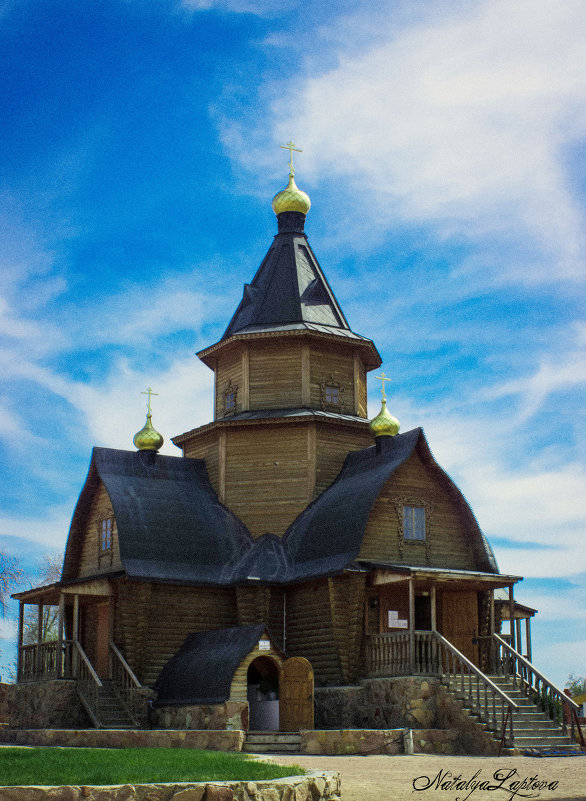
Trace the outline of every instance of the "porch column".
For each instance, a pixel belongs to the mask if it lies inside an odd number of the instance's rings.
[[[415,604],[414,581],[412,575],[409,579],[409,634],[410,632],[409,644],[410,671],[411,675],[415,675]]]
[[[44,605],[41,600],[38,604],[37,637],[36,657],[35,666],[36,678],[43,678],[42,652],[41,646],[43,639],[43,627]]]
[[[437,620],[436,597],[436,583],[432,581],[431,588],[430,596],[431,610],[431,630],[436,632],[437,628]]]
[[[17,681],[21,681],[24,667],[23,657],[24,633],[24,607],[25,605],[23,601],[19,601],[19,616],[18,629],[17,652]]]
[[[496,672],[496,665],[495,642],[494,637],[496,624],[495,621],[495,610],[494,587],[490,591],[490,630],[489,653],[490,663],[492,672]]]
[[[73,646],[72,651],[73,656],[72,663],[73,674],[76,678],[78,675],[79,656],[76,644],[79,640],[79,594],[74,594],[72,633]]]
[[[526,638],[526,642],[527,658],[530,663],[532,659],[531,638],[530,617],[525,618]]]
[[[522,654],[522,649],[521,626],[521,620],[515,617],[515,627],[517,647],[518,652]]]
[[[510,644],[513,649],[517,651],[516,644],[515,617],[513,589],[512,583],[509,587],[509,608],[510,630]]]
[[[64,631],[65,594],[61,591],[59,598],[58,625],[58,639],[56,661],[56,674],[57,678],[63,678],[64,669],[63,661],[64,657],[63,649]]]

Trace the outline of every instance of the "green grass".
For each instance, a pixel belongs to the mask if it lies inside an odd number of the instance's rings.
[[[263,780],[303,774],[303,769],[296,766],[283,767],[249,758],[246,754],[186,749],[148,748],[105,749],[83,748],[59,748],[49,747],[37,748],[3,747],[0,751],[0,785],[95,785],[232,780]]]

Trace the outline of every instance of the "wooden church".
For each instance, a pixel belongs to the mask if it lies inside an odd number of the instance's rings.
[[[214,373],[214,420],[172,438],[182,456],[159,455],[162,439],[151,423],[150,395],[146,425],[134,438],[136,451],[95,447],[68,536],[61,581],[20,594],[19,682],[75,677],[95,725],[102,725],[97,707],[100,686],[112,681],[124,697],[143,698],[137,690],[149,688],[156,707],[213,707],[233,700],[248,708],[242,726],[291,729],[313,727],[313,687],[353,685],[365,678],[418,675],[444,671],[450,656],[482,673],[490,667],[492,637],[504,616],[513,621],[517,614],[512,589],[519,577],[500,574],[490,547],[462,493],[435,460],[421,428],[399,433],[399,422],[387,411],[383,385],[382,411],[370,422],[367,417],[367,374],[382,365],[373,341],[351,329],[309,244],[304,227],[311,200],[295,185],[291,161],[288,186],[272,199],[279,230],[220,340],[197,354]],[[46,643],[40,622],[36,643],[23,640],[24,609],[32,606],[59,606],[58,636]],[[510,647],[521,649],[518,627],[511,626]],[[507,601],[495,605],[494,592],[508,590]],[[279,711],[270,718],[269,702],[278,700]]]

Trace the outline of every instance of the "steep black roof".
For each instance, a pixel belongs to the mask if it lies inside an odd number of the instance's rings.
[[[236,333],[279,328],[312,324],[350,332],[350,328],[308,242],[303,230],[305,216],[298,212],[286,212],[279,215],[279,231],[251,283],[245,285],[243,297],[222,338],[226,338]]]
[[[273,583],[290,583],[341,572],[357,559],[368,519],[375,501],[387,480],[409,458],[416,448],[461,506],[468,519],[477,568],[489,572],[499,572],[492,552],[462,494],[434,460],[420,428],[396,436],[379,438],[378,445],[348,454],[338,479],[299,515],[282,537],[268,533],[254,540],[241,520],[221,503],[210,483],[204,460],[157,455],[152,452],[130,452],[98,448],[94,449],[89,476],[77,506],[67,546],[63,580],[75,578],[74,567],[81,543],[74,533],[81,529],[97,484],[103,481],[111,501],[117,525],[122,565],[128,576],[145,580],[225,585],[257,580]]]
[[[225,702],[230,697],[230,687],[235,672],[242,661],[256,645],[267,629],[265,624],[249,625],[196,633],[188,636],[179,650],[164,667],[156,681],[154,686],[158,693],[157,706],[195,704],[213,704]]]
[[[121,560],[125,571],[130,577],[155,580],[212,583],[226,583],[232,576],[238,560],[244,552],[252,546],[252,537],[240,519],[221,504],[209,481],[205,461],[156,454],[148,451],[134,452],[94,447],[88,479],[77,505],[67,546],[63,579],[70,578],[78,538],[71,535],[82,526],[95,486],[102,480],[110,499],[117,525]]]

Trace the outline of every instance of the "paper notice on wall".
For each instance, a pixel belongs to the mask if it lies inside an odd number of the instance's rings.
[[[260,639],[258,645],[259,650],[264,651],[270,650],[270,641],[266,639]]]

